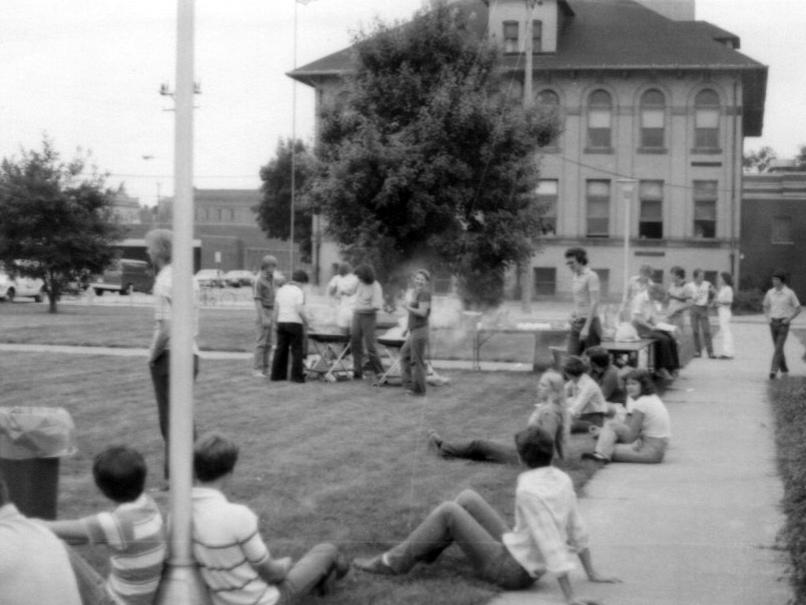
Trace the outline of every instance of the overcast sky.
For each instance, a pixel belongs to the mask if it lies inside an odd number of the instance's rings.
[[[45,132],[64,156],[71,156],[77,147],[90,150],[99,169],[110,174],[109,185],[125,182],[127,190],[146,204],[155,204],[158,189],[162,195],[172,194],[173,138],[172,100],[157,93],[162,82],[172,87],[175,79],[175,3],[170,0],[0,0],[0,158],[18,154],[20,148],[38,148]],[[312,0],[306,5],[287,0],[196,0],[196,79],[202,84],[195,116],[195,185],[201,188],[250,188],[259,186],[258,169],[272,157],[279,138],[292,136],[292,81],[284,75],[294,67],[294,15],[297,11],[297,66],[350,45],[351,34],[377,17],[386,22],[407,18],[422,5],[422,0]],[[769,144],[782,156],[793,156],[800,144],[806,144],[806,0],[697,0],[697,16],[740,36],[742,52],[770,67],[763,137],[746,139],[746,148],[755,149]],[[297,85],[296,136],[310,141],[313,128],[313,94],[307,86]]]

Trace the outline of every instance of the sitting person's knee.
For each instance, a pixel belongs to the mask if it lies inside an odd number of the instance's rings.
[[[473,489],[466,489],[457,495],[457,496],[453,501],[461,506],[465,503],[476,500],[480,498],[479,494]]]

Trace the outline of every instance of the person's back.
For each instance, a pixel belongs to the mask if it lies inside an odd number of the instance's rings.
[[[64,546],[58,538],[43,525],[23,516],[3,494],[5,485],[0,486],[0,604],[9,605],[81,605],[76,581]]]

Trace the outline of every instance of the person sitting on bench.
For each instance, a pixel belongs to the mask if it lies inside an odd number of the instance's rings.
[[[570,433],[581,433],[588,432],[591,426],[601,427],[608,411],[608,404],[599,386],[593,378],[587,374],[588,368],[584,360],[577,356],[569,356],[563,366],[563,371],[568,379],[566,386],[566,395],[568,399],[568,408],[571,420]]]
[[[573,555],[578,556],[590,582],[619,582],[616,578],[602,576],[594,568],[588,545],[588,538],[579,514],[572,481],[568,475],[552,465],[555,446],[553,436],[540,427],[529,427],[514,436],[518,452],[527,469],[518,476],[515,498],[515,527],[511,530],[497,512],[474,490],[465,490],[453,501],[444,502],[435,508],[417,528],[401,543],[380,555],[354,559],[353,566],[364,571],[379,574],[405,574],[417,564],[434,562],[445,549],[455,542],[472,563],[477,576],[506,590],[521,590],[527,588],[547,572],[556,576],[567,604],[578,605],[591,602],[576,598],[568,575],[575,567]]]

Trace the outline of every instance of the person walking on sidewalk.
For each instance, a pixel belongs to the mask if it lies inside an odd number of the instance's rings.
[[[732,359],[735,354],[734,341],[731,326],[733,295],[733,282],[730,273],[726,272],[721,272],[718,277],[715,303],[717,310],[719,325],[719,332],[716,339],[716,348],[718,359]]]
[[[715,294],[713,286],[705,280],[703,270],[698,268],[694,270],[691,284],[692,302],[690,309],[690,315],[695,344],[695,357],[702,357],[703,344],[710,359],[715,357],[713,350],[712,339],[710,328],[709,311],[710,302]]]
[[[401,543],[380,555],[354,559],[353,566],[366,572],[389,575],[406,573],[419,562],[433,563],[445,549],[455,542],[473,564],[478,576],[504,589],[518,590],[527,588],[547,572],[555,575],[568,605],[580,605],[589,601],[575,597],[569,574],[575,567],[573,555],[577,555],[590,582],[620,582],[617,578],[601,576],[594,568],[588,545],[588,537],[579,514],[572,481],[568,475],[552,465],[554,442],[553,436],[540,427],[531,427],[517,434],[515,439],[519,455],[528,469],[518,476],[515,498],[515,527],[511,530],[497,512],[475,490],[465,490],[453,501],[443,502]]]
[[[778,269],[773,272],[772,279],[772,288],[766,292],[763,302],[764,313],[769,324],[774,347],[769,376],[770,379],[775,379],[779,371],[785,376],[789,371],[784,352],[784,346],[787,339],[791,321],[801,313],[801,305],[794,291],[786,286],[787,275],[783,270]]]
[[[272,347],[273,315],[276,285],[274,277],[274,273],[277,267],[277,258],[271,255],[267,255],[262,258],[260,272],[255,282],[253,294],[256,312],[256,342],[254,356],[253,376],[265,378],[269,371],[269,359]]]

